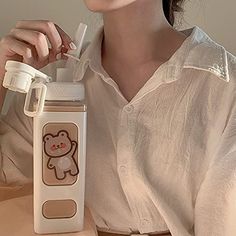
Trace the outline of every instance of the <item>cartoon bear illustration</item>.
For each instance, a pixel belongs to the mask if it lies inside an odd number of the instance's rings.
[[[67,131],[65,130],[60,130],[55,136],[50,133],[45,134],[43,137],[44,146],[44,150],[45,154],[49,157],[49,159],[47,163],[47,167],[50,169],[54,169],[55,175],[57,179],[61,180],[65,179],[67,173],[73,176],[74,176],[78,175],[79,171],[77,164],[73,156],[77,148],[77,142],[71,140]]]

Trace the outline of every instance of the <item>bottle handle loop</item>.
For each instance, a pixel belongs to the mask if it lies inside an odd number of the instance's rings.
[[[42,113],[44,106],[45,99],[46,95],[47,87],[43,82],[40,82],[36,81],[32,83],[28,93],[27,94],[25,100],[24,109],[24,113],[28,116],[33,117],[37,116]],[[36,95],[37,93],[37,97]]]

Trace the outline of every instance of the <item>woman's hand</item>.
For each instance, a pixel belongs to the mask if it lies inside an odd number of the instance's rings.
[[[54,62],[61,53],[66,52],[70,49],[75,49],[75,45],[74,45],[70,36],[65,33],[59,26],[52,22],[47,20],[23,20],[17,22],[15,28],[11,29],[9,33],[1,39],[0,44],[0,80],[3,80],[5,73],[5,65],[8,60],[13,60],[22,62],[32,66],[37,69],[41,68],[52,62]]]

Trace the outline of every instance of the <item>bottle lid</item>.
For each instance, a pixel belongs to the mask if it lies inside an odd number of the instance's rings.
[[[47,88],[47,90],[45,100],[54,100],[63,101],[63,100],[67,101],[72,100],[70,101],[80,100],[84,100],[85,94],[84,84],[81,82],[52,82],[46,84]]]
[[[3,85],[3,86],[13,91],[17,91],[22,93],[26,93],[28,92],[31,85],[32,79],[37,76],[43,79],[47,82],[51,80],[51,78],[45,74],[26,64],[16,61],[8,60],[5,67],[6,71],[4,78]]]

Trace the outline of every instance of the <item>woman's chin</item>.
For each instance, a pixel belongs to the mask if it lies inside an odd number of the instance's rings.
[[[90,11],[95,12],[99,12],[101,13],[110,11],[119,9],[120,8],[124,7],[130,4],[131,3],[137,1],[135,0],[84,0],[85,4]]]

